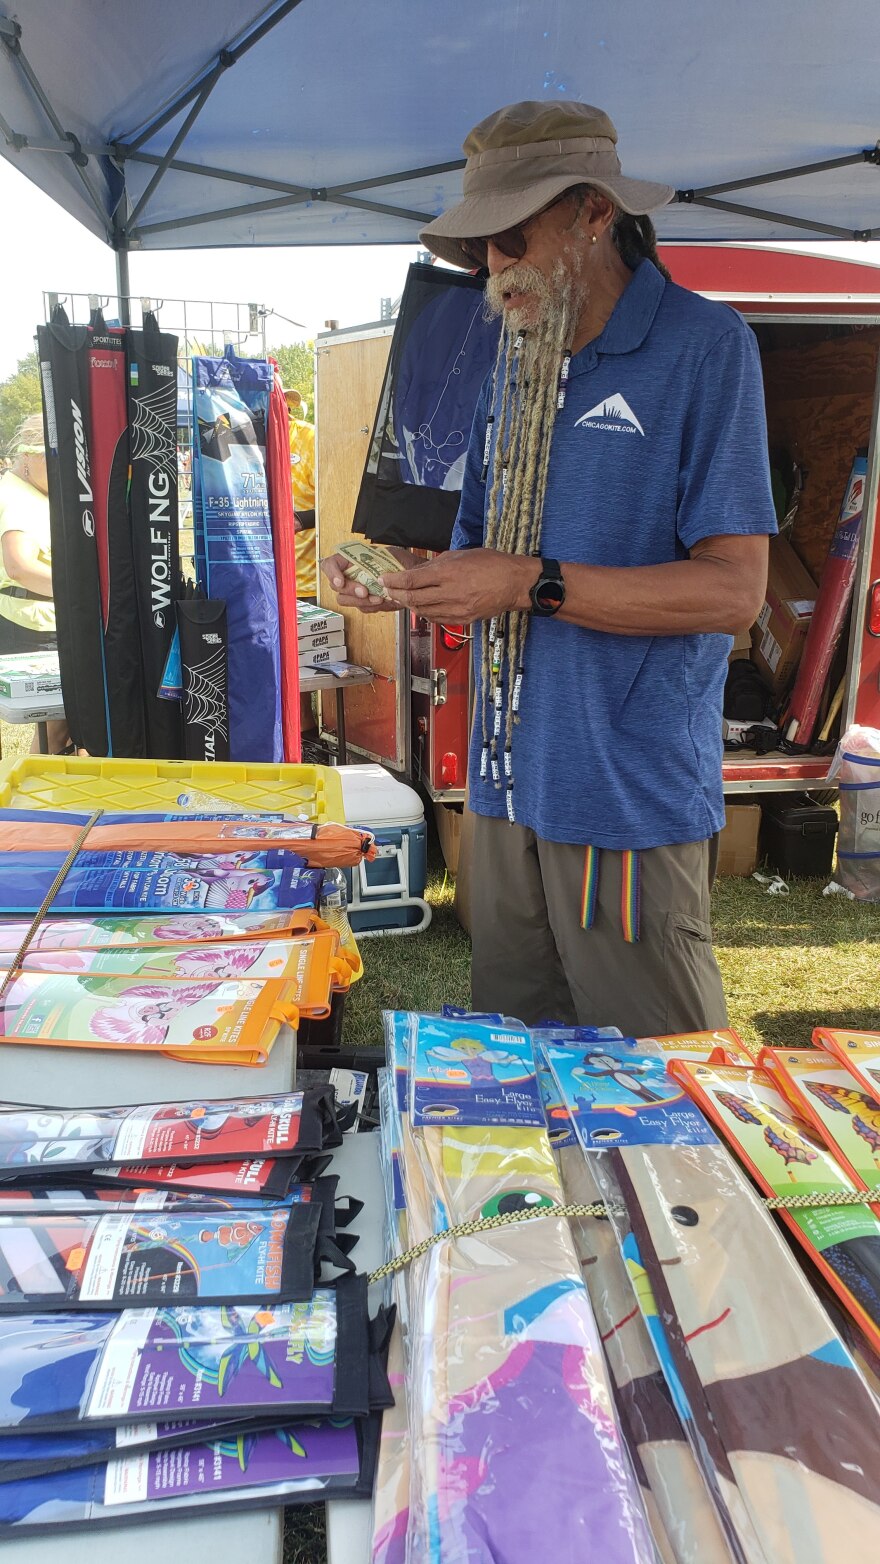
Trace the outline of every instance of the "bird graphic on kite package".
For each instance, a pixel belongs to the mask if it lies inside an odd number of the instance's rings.
[[[870,1149],[875,1165],[880,1170],[880,1103],[866,1093],[840,1085],[818,1081],[806,1083],[807,1090],[829,1109],[848,1114],[851,1118],[853,1131],[865,1141]]]
[[[793,1165],[808,1166],[818,1158],[819,1153],[802,1132],[795,1119],[782,1114],[779,1109],[766,1108],[754,1101],[748,1101],[732,1092],[718,1092],[718,1102],[741,1122],[763,1128],[763,1137],[767,1145],[782,1158],[790,1181],[794,1183],[798,1182],[798,1175]]]

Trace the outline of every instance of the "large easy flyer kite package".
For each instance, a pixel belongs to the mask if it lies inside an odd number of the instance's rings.
[[[509,1226],[437,1246],[414,1264],[410,1296],[409,1410],[412,1466],[407,1538],[413,1557],[435,1564],[452,1564],[471,1555],[577,1558],[590,1547],[611,1564],[635,1564],[651,1554],[647,1525],[615,1416],[602,1350],[566,1222],[550,1216],[527,1227]],[[544,1128],[534,1064],[528,1061],[521,1028],[474,1021],[412,1016],[409,1023],[410,1130],[403,1155],[416,1157],[440,1227],[534,1206],[561,1204],[561,1186]],[[449,1090],[456,1110],[452,1123],[435,1116]],[[407,1208],[410,1242],[427,1235],[418,1230],[416,1211]]]
[[[697,1107],[682,1095],[677,1081],[656,1075],[656,1060],[609,1039],[585,1061],[572,1049],[547,1047],[546,1052],[604,1202],[631,1280],[634,1306],[639,1309],[732,1558],[780,1564],[829,1564],[844,1559],[869,1564],[880,1519],[880,1484],[876,1476],[877,1408],[858,1370],[773,1225]],[[674,1063],[675,1074],[712,1073],[712,1066]],[[601,1131],[614,1127],[614,1139],[599,1151]],[[583,1093],[585,1069],[591,1097]]]

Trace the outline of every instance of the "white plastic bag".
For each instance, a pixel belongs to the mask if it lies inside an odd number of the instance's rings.
[[[836,780],[840,790],[840,820],[837,880],[858,899],[880,902],[880,730],[854,724],[842,735],[829,774],[829,780]]]

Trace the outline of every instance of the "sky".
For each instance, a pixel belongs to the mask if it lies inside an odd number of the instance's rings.
[[[348,326],[379,320],[383,296],[397,301],[403,288],[407,267],[417,254],[416,246],[281,248],[132,253],[129,264],[132,296],[167,300],[159,321],[172,331],[180,325],[179,311],[174,319],[172,300],[208,300],[256,303],[276,312],[266,323],[268,346],[279,345],[313,337],[330,318]],[[0,222],[5,237],[0,254],[0,382],[33,347],[34,327],[44,319],[43,291],[116,294],[114,253],[5,160],[0,158]],[[256,353],[253,342],[242,351]]]
[[[131,295],[167,301],[159,319],[166,329],[180,331],[182,317],[172,300],[209,300],[262,305],[272,312],[265,323],[268,347],[313,337],[331,319],[345,327],[379,320],[382,298],[399,299],[408,266],[417,256],[417,246],[341,246],[316,248],[281,248],[152,252],[130,254]],[[71,217],[6,160],[0,158],[0,216],[4,237],[0,260],[0,382],[14,372],[17,362],[33,348],[34,327],[45,319],[43,292],[116,294],[115,261],[112,251]],[[786,247],[880,264],[880,243],[829,246],[792,243]],[[259,345],[253,339],[240,350],[254,357]],[[217,311],[218,330],[235,315]]]

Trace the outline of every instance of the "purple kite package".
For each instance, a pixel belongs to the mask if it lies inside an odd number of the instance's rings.
[[[375,1460],[375,1431],[371,1424],[363,1430],[350,1422],[301,1422],[239,1434],[220,1440],[132,1453],[103,1463],[0,1484],[0,1534],[8,1537],[63,1528],[62,1536],[73,1528],[102,1524],[117,1525],[239,1508],[266,1508],[328,1497],[368,1497]]]
[[[169,1420],[228,1422],[240,1417],[361,1416],[387,1401],[388,1387],[376,1370],[381,1343],[368,1315],[366,1278],[346,1276],[333,1286],[317,1288],[308,1302],[244,1307],[184,1307],[73,1315],[51,1314],[0,1318],[0,1459],[3,1436],[28,1432],[54,1432]]]

